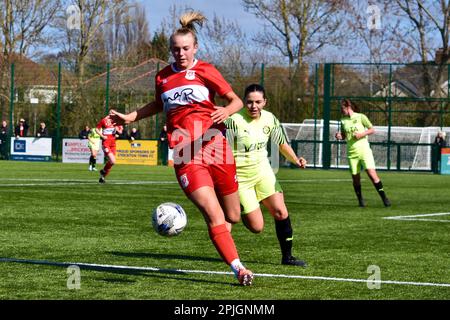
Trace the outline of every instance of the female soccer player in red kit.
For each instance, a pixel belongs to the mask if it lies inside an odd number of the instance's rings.
[[[201,211],[208,227],[210,239],[223,259],[232,269],[241,285],[251,285],[253,278],[252,272],[244,267],[240,260],[232,235],[227,227],[227,223],[237,223],[240,219],[240,207],[235,162],[230,148],[223,134],[225,127],[223,122],[230,115],[240,110],[243,106],[243,102],[235,93],[216,68],[210,64],[195,58],[198,47],[195,24],[201,26],[206,18],[198,12],[191,12],[183,15],[180,20],[181,27],[170,36],[170,50],[176,62],[166,67],[157,74],[155,79],[156,99],[138,110],[125,115],[114,111],[111,117],[117,124],[130,123],[153,115],[164,110],[167,115],[168,139],[170,148],[174,148],[174,168],[179,183],[186,195]],[[227,101],[226,106],[215,106],[214,97],[216,93]]]
[[[102,146],[104,153],[108,158],[108,160],[102,170],[100,170],[100,176],[99,183],[105,183],[105,177],[109,174],[112,167],[116,161],[115,154],[116,156],[116,133],[121,134],[123,131],[123,126],[119,125],[114,125],[112,121],[109,116],[113,114],[110,111],[110,114],[102,119],[100,121],[97,125],[96,128],[97,133],[99,134],[102,140]]]

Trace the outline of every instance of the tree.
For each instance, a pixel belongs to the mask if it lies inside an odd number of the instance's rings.
[[[244,8],[252,13],[262,21],[265,25],[265,30],[256,37],[257,42],[274,48],[287,58],[290,72],[290,78],[292,79],[300,73],[303,64],[306,57],[310,56],[327,45],[336,43],[340,36],[339,32],[342,22],[337,13],[345,1],[339,0],[330,1],[328,0],[243,0]]]
[[[398,38],[415,51],[420,58],[422,79],[424,90],[423,95],[429,97],[433,95],[435,97],[441,97],[448,94],[441,87],[447,74],[448,64],[450,61],[450,53],[449,44],[450,32],[449,28],[450,22],[450,1],[440,0],[441,1],[403,0],[395,0],[395,4],[399,16],[409,22],[409,24],[396,32]],[[428,125],[437,123],[438,108],[442,107],[441,103],[427,102],[430,109],[436,111],[433,113],[422,113],[417,120],[417,125]],[[439,57],[436,67],[428,65],[428,62],[433,59],[434,53],[439,53]],[[448,109],[448,105],[444,108]]]
[[[151,57],[154,57],[160,59],[164,61],[168,61],[170,56],[169,39],[164,30],[163,28],[161,31],[155,33],[151,41],[151,47],[149,51],[150,53],[151,51]]]
[[[10,96],[8,91],[9,85],[7,77],[12,59],[12,55],[24,56],[28,54],[30,48],[38,47],[47,43],[49,39],[49,35],[45,31],[51,24],[52,20],[60,6],[60,0],[4,0],[0,2],[0,27],[1,31],[0,42],[0,103],[3,109],[6,101],[4,98]]]
[[[67,10],[60,20],[59,28],[65,36],[64,43],[66,47],[65,50],[71,53],[75,59],[75,71],[78,76],[79,82],[82,83],[85,78],[87,58],[91,48],[101,35],[102,27],[109,22],[107,17],[115,17],[125,10],[128,4],[127,1],[119,0],[103,1],[105,0],[66,0],[65,3]]]

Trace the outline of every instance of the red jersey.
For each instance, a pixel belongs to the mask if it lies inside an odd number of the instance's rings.
[[[175,64],[170,65],[166,67],[157,74],[155,79],[156,95],[156,103],[163,108],[167,115],[168,142],[171,149],[179,142],[171,140],[173,131],[177,129],[184,129],[183,140],[185,135],[190,135],[190,142],[198,139],[210,128],[215,128],[222,132],[225,128],[224,124],[216,125],[211,119],[211,114],[215,109],[215,104],[214,99],[216,92],[220,97],[233,90],[215,67],[208,63],[196,59],[192,68],[185,70],[177,70]]]
[[[104,118],[100,120],[96,127],[97,129],[102,130],[102,134],[108,138],[102,142],[111,141],[115,141],[116,128],[117,127],[112,124],[112,122],[108,115],[107,117]],[[122,128],[123,131],[123,126],[117,126],[118,129]]]

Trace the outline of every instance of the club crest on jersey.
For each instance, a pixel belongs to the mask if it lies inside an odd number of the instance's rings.
[[[183,174],[180,178],[181,186],[182,184],[183,189],[187,188],[188,184],[189,186],[189,181],[187,177],[187,174]]]
[[[195,78],[195,71],[193,70],[187,70],[186,73],[185,78],[188,80],[194,80]]]

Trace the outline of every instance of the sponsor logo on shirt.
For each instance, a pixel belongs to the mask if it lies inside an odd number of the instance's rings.
[[[189,186],[189,181],[187,177],[187,174],[183,174],[180,178],[181,186],[182,184],[183,189],[187,188],[188,184]]]
[[[194,80],[195,78],[195,71],[193,70],[187,70],[186,73],[185,78],[188,80]]]

